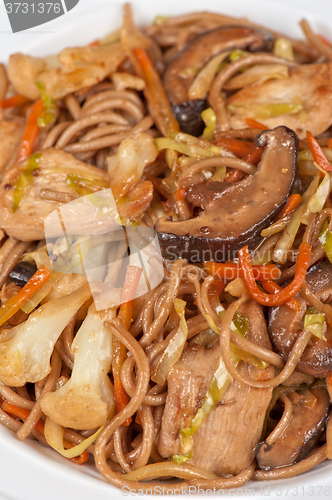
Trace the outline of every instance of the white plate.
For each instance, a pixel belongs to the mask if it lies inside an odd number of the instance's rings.
[[[19,442],[14,434],[0,426],[0,500],[77,500],[100,500],[119,499],[126,493],[111,487],[91,465],[76,466],[64,459],[55,452],[31,441]],[[194,0],[132,0],[135,18],[140,25],[151,22],[156,15],[171,15],[206,9],[240,16],[244,15],[249,17],[254,21],[288,34],[300,37],[302,33],[296,24],[305,16],[310,21],[314,29],[332,40],[332,0],[235,0],[229,1],[211,0],[204,4]],[[11,34],[3,3],[0,4],[0,61],[6,62],[10,54],[19,51],[33,55],[44,55],[57,52],[67,46],[87,43],[120,26],[122,13],[122,1],[80,0],[79,4],[70,12],[54,21],[22,33]],[[265,483],[250,482],[244,486],[223,493],[224,496],[277,499],[281,497],[316,498],[329,498],[332,493],[332,463],[324,463],[313,470],[296,478]]]

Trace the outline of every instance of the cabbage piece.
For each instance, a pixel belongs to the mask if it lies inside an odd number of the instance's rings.
[[[310,149],[306,150],[299,151],[298,156],[298,160],[299,162],[307,160],[313,162],[313,157],[312,153]],[[324,155],[331,164],[332,161],[332,149],[327,147],[323,147],[322,150],[324,154]]]
[[[216,116],[214,110],[211,108],[207,108],[201,112],[201,117],[205,125],[205,127],[203,131],[203,136],[202,134],[203,139],[210,141],[214,139],[214,131],[216,124]]]
[[[314,163],[317,168],[323,172],[323,179],[316,191],[310,198],[306,208],[305,212],[301,218],[301,223],[308,225],[309,221],[309,217],[311,213],[317,213],[322,210],[331,191],[331,179],[330,174],[325,172],[317,163]]]
[[[296,114],[303,110],[303,105],[300,103],[281,103],[262,104],[253,102],[244,103],[240,102],[235,102],[228,105],[227,109],[232,113],[239,116],[264,119],[264,118],[268,118],[285,115],[285,114],[290,115]]]
[[[63,456],[70,459],[75,457],[79,455],[85,451],[96,439],[103,429],[103,426],[99,428],[96,432],[89,437],[84,440],[80,443],[72,447],[65,449],[63,439],[65,429],[61,426],[52,421],[48,416],[45,423],[44,434],[45,438],[48,444],[59,453]]]
[[[312,307],[307,309],[304,319],[304,328],[309,331],[318,338],[322,339],[327,330],[327,326],[325,318],[325,314],[319,312],[314,308]]]
[[[301,219],[306,211],[308,203],[311,197],[317,190],[320,178],[319,173],[312,181],[302,197],[302,201],[296,210],[292,213],[291,219],[289,223],[285,229],[283,235],[276,245],[273,254],[273,260],[278,263],[285,263],[287,259],[287,252],[292,246],[301,223]]]
[[[94,306],[91,306],[87,316],[77,333],[72,344],[72,349],[74,356],[74,364],[71,377],[67,383],[55,392],[46,394],[41,401],[42,411],[56,423],[62,426],[82,430],[93,429],[102,425],[106,420],[114,406],[113,390],[108,375],[111,366],[112,356],[112,336],[109,331],[104,325],[105,313],[97,313]]]
[[[286,38],[280,37],[275,40],[273,51],[274,55],[291,61],[295,61],[295,59],[293,51],[292,42]]]
[[[32,313],[26,321],[20,325],[15,334],[10,340],[0,343],[0,381],[7,385],[15,387],[20,387],[29,382],[33,383],[41,380],[47,376],[51,371],[50,358],[57,340],[65,328],[81,306],[90,296],[91,292],[89,286],[86,285],[69,295],[53,300],[42,306]]]
[[[228,90],[232,90],[239,89],[248,85],[257,84],[262,84],[267,81],[273,79],[283,79],[288,78],[289,74],[288,68],[286,65],[278,64],[261,64],[250,67],[243,73],[241,73],[230,79],[224,87]]]
[[[192,452],[193,444],[192,437],[210,413],[216,406],[227,389],[232,378],[227,369],[221,356],[218,365],[212,377],[206,394],[204,398],[202,406],[199,408],[191,422],[190,426],[180,430],[181,446],[181,454],[172,456],[172,460],[178,463],[183,463],[188,460],[193,456],[193,450]]]
[[[332,233],[328,226],[328,225],[327,221],[326,221],[320,234],[318,238],[324,249],[327,256],[332,263]]]
[[[110,175],[110,186],[112,190],[114,198],[117,201],[129,191],[141,178],[145,167],[154,162],[158,154],[158,150],[154,140],[149,134],[143,133],[134,134],[122,141],[115,156],[107,158],[109,177]]]
[[[181,356],[188,334],[188,328],[185,316],[185,310],[186,302],[177,298],[174,302],[174,307],[176,312],[180,319],[180,324],[174,336],[171,340],[157,364],[151,377],[152,380],[161,386],[166,381],[167,375],[172,367]]]
[[[192,83],[188,91],[188,96],[189,100],[198,99],[204,99],[210,89],[213,80],[219,68],[221,63],[230,55],[230,51],[225,51],[213,57],[200,71],[197,76]]]
[[[155,141],[159,151],[166,149],[167,150],[173,150],[192,158],[205,158],[222,155],[224,156],[234,156],[230,154],[226,155],[224,150],[221,148],[212,144],[210,148],[206,148],[201,146],[196,143],[188,144],[172,138],[166,138],[162,137],[155,140]],[[175,135],[180,136],[180,133]]]

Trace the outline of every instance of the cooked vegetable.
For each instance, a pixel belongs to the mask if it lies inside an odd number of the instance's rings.
[[[43,266],[39,268],[25,285],[18,293],[1,305],[0,312],[0,325],[4,324],[7,320],[11,318],[33,295],[50,279],[51,275],[50,271]]]
[[[55,343],[63,330],[84,302],[90,297],[91,293],[88,285],[87,285],[69,295],[50,301],[32,313],[26,321],[20,325],[9,331],[9,336],[1,341],[0,346],[0,381],[5,384],[15,387],[21,387],[27,382],[35,382],[43,379],[51,370],[50,363],[50,359]],[[48,277],[50,274],[48,270]]]
[[[283,304],[295,296],[301,287],[305,278],[310,262],[311,245],[303,241],[300,246],[300,251],[297,263],[296,273],[292,282],[280,291],[272,295],[268,295],[260,290],[256,283],[253,272],[248,247],[243,247],[239,252],[239,260],[244,272],[244,277],[248,289],[253,298],[259,303],[264,305],[275,306]]]
[[[295,176],[296,165],[297,139],[293,132],[283,126],[272,131],[262,132],[258,140],[260,146],[266,145],[265,151],[259,166],[254,174],[233,185],[225,186],[219,182],[212,182],[191,186],[187,190],[187,199],[204,209],[197,217],[187,220],[176,222],[167,217],[160,219],[155,226],[164,258],[173,259],[180,256],[192,262],[210,260],[221,261],[234,259],[245,242],[249,242],[251,250],[261,241],[260,231],[265,227],[279,214],[292,188]]]
[[[188,332],[188,328],[185,317],[185,310],[186,302],[180,299],[175,299],[174,304],[174,308],[180,319],[180,323],[177,332],[175,333],[157,364],[151,377],[153,381],[160,385],[164,384],[166,380],[168,372],[180,357],[187,339]]]
[[[104,424],[108,416],[114,407],[113,388],[107,374],[110,368],[112,359],[112,339],[108,329],[103,326],[105,315],[99,315],[92,305],[87,316],[75,337],[72,347],[74,358],[73,370],[69,381],[62,387],[55,392],[46,394],[41,401],[41,407],[44,413],[54,422],[62,426],[77,429],[93,429]]]
[[[26,124],[21,143],[20,149],[18,155],[18,161],[24,160],[33,153],[35,143],[39,130],[39,125],[38,120],[44,108],[44,103],[40,98],[32,105],[28,119]]]
[[[153,139],[149,134],[139,133],[129,137],[122,141],[116,155],[109,157],[107,161],[110,180],[110,185],[115,200],[119,201],[121,197],[126,195],[128,192],[141,178],[145,167],[154,162],[158,154],[158,150]]]
[[[26,262],[23,261],[21,262],[15,266],[9,274],[9,276],[16,284],[20,286],[24,286],[30,279],[35,273],[37,271],[37,267],[33,264]]]

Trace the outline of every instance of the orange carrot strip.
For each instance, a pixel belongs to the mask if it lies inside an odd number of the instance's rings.
[[[39,132],[38,119],[43,110],[44,106],[42,99],[38,99],[32,106],[24,130],[18,155],[18,161],[23,160],[29,156],[33,153],[34,145],[37,138]]]
[[[321,147],[316,139],[310,131],[306,131],[306,135],[309,146],[311,151],[313,155],[314,161],[323,169],[328,172],[332,172],[332,167],[329,162],[325,156],[323,151]]]
[[[100,46],[100,40],[97,39],[95,40],[89,44],[90,48],[92,46]]]
[[[81,465],[89,460],[89,454],[86,450],[79,455],[79,456],[71,458],[69,460],[77,465]]]
[[[185,197],[186,192],[186,188],[178,188],[174,193],[175,202],[176,201],[180,201],[184,199]]]
[[[19,94],[13,96],[6,99],[0,101],[0,107],[4,109],[7,108],[14,107],[18,107],[30,101],[25,97]]]
[[[144,49],[138,47],[134,49],[134,54],[136,57],[141,69],[142,70],[146,85],[145,91],[146,97],[150,104],[152,113],[159,127],[166,136],[168,132],[179,132],[180,130],[179,124],[176,119],[161,80],[152,63],[147,53]]]
[[[247,245],[241,248],[238,254],[240,263],[244,271],[244,278],[248,289],[253,298],[260,304],[270,306],[278,306],[290,300],[300,290],[306,275],[307,270],[310,264],[311,245],[306,242],[302,242],[299,248],[299,253],[295,275],[291,283],[280,291],[272,295],[267,294],[260,289],[257,285],[253,271],[253,267],[251,262],[249,250]]]
[[[204,263],[204,269],[215,278],[219,279],[223,279],[232,280],[236,278],[244,278],[244,269],[238,264],[234,262],[222,263],[217,263],[213,261],[208,261]],[[277,279],[281,273],[277,266],[273,264],[267,264],[265,265],[256,265],[252,266],[252,270],[255,280],[264,281],[273,279]]]
[[[217,278],[214,278],[213,284],[214,284],[217,289],[218,293],[218,296],[220,296],[224,289],[226,284],[225,280]]]
[[[30,413],[30,411],[25,409],[20,408],[6,401],[2,404],[2,409],[6,412],[18,417],[23,420],[25,420],[29,417]],[[36,425],[35,427],[40,433],[44,434],[44,422],[40,420],[39,420]]]
[[[330,47],[332,47],[332,44],[331,43],[327,38],[320,34],[316,34],[316,38],[317,37],[326,45]]]
[[[0,326],[13,316],[51,277],[51,273],[45,266],[41,266],[37,271],[30,279],[22,289],[3,304],[0,309]]]
[[[122,294],[122,301],[118,315],[118,317],[125,328],[129,330],[132,320],[132,316],[134,299],[132,298],[135,293],[137,288],[143,271],[140,267],[129,265],[127,271],[126,275],[125,282]]]
[[[118,315],[118,318],[126,329],[129,329],[132,320],[133,304],[134,300],[132,298],[133,292],[136,291],[142,273],[142,269],[135,266],[128,266],[125,282],[122,295],[122,301]],[[112,370],[114,381],[114,396],[116,404],[116,413],[118,413],[124,409],[129,403],[129,398],[123,387],[121,380],[121,369],[126,357],[126,347],[118,340],[113,338],[113,355]],[[121,425],[127,426],[131,423],[132,419],[131,417]]]
[[[249,152],[245,155],[244,155],[242,159],[254,165],[256,165],[260,162],[264,149],[264,147],[260,147],[256,146],[253,144],[251,144],[251,148]],[[234,169],[225,180],[227,182],[236,182],[240,180],[244,177],[245,173],[243,171],[236,169]]]
[[[240,180],[244,177],[245,173],[242,171],[238,169],[235,169],[231,171],[231,172],[225,180],[225,182],[231,183],[232,182],[236,182]]]
[[[259,129],[266,130],[269,128],[263,124],[262,123],[250,118],[245,118],[245,121],[249,128],[255,129]]]
[[[271,280],[267,280],[261,282],[262,285],[265,290],[270,293],[276,293],[281,291],[282,289],[278,284]],[[300,307],[300,303],[296,298],[292,298],[284,304],[288,305],[291,308],[297,311],[299,311],[301,306]]]
[[[243,157],[243,161],[244,160],[254,165],[258,165],[258,164],[261,160],[262,155],[265,148],[262,146],[255,146],[253,143],[250,151],[249,151],[247,155]]]
[[[231,152],[238,157],[241,158],[246,155],[251,151],[252,147],[252,143],[248,141],[243,140],[231,137],[222,137],[216,141],[217,146],[223,147],[224,148]]]
[[[286,203],[286,204],[279,215],[276,219],[276,221],[277,221],[283,218],[295,210],[300,204],[302,200],[302,196],[298,194],[294,194],[290,195]]]
[[[30,415],[30,411],[25,409],[20,408],[6,401],[1,405],[1,406],[4,411],[18,417],[22,420],[26,420]],[[78,456],[68,459],[79,465],[85,462],[89,459],[89,453],[85,451]],[[35,427],[40,433],[44,435],[44,427],[45,425],[43,421],[39,419],[35,426]],[[74,446],[74,445],[65,441],[64,440],[65,447],[70,448]]]
[[[328,143],[328,147],[331,148],[332,148],[332,138],[330,138]]]

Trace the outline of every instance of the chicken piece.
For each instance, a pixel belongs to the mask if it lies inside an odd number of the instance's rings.
[[[118,228],[122,217],[125,222],[135,221],[150,205],[153,195],[153,184],[149,181],[138,181],[125,196],[120,199],[118,205],[115,204],[111,189],[107,189],[110,185],[109,176],[107,172],[78,160],[68,153],[54,148],[48,148],[9,168],[6,172],[0,187],[0,226],[10,236],[26,242],[45,238],[45,232],[44,223],[47,218],[47,237],[55,237],[64,235],[57,213],[57,208],[68,203],[67,210],[61,211],[68,234],[76,234],[79,227],[79,234],[92,236],[98,234],[105,234]],[[88,194],[98,192],[98,198],[90,200]]]
[[[49,148],[9,168],[6,172],[0,187],[0,215],[1,227],[10,236],[25,241],[44,239],[44,221],[49,214],[64,203],[78,198],[81,190],[98,191],[109,186],[108,174],[104,171],[84,163],[76,159],[70,154],[54,148]],[[76,223],[83,224],[84,220]],[[54,234],[54,236],[63,235],[62,234]]]
[[[122,219],[134,219],[138,217],[144,213],[148,209],[153,198],[153,186],[152,182],[147,180],[148,181],[140,181],[134,185],[127,195],[123,197],[117,205],[117,207],[119,214]]]
[[[11,56],[8,65],[8,71],[9,79],[16,91],[32,100],[37,99],[40,95],[40,91],[35,82],[40,82],[43,86],[50,97],[54,99],[60,99],[69,94],[86,87],[89,87],[101,81],[108,75],[117,70],[118,66],[125,60],[126,56],[125,52],[120,44],[114,44],[109,46],[77,47],[64,49],[59,55],[57,59],[53,56],[42,58],[36,58],[18,53]]]
[[[15,161],[15,157],[17,153],[17,149],[21,139],[23,132],[24,125],[23,121],[18,118],[11,120],[1,120],[0,123],[0,178],[9,163]]]
[[[36,100],[40,95],[40,91],[36,85],[36,83],[42,73],[57,65],[55,57],[47,57],[43,58],[33,57],[19,53],[17,53],[10,56],[7,69],[8,73],[8,77],[10,82],[16,91],[18,93],[32,100]]]
[[[250,464],[254,458],[256,448],[260,439],[266,412],[272,396],[272,388],[256,388],[231,380],[228,388],[218,404],[211,412],[193,436],[193,457],[187,462],[220,475],[238,474]],[[189,426],[197,410],[201,406],[213,373],[216,368],[220,354],[219,345],[209,349],[192,344],[185,352],[169,373],[168,380],[168,395],[162,422],[158,451],[165,458],[181,452],[180,430]],[[241,307],[240,312],[249,318],[249,339],[257,344],[271,349],[271,346],[262,307],[253,301],[251,301]],[[241,374],[254,380],[266,380],[274,376],[274,366],[269,366],[262,371],[241,361],[237,369]]]
[[[301,140],[306,137],[306,130],[310,130],[315,135],[319,135],[328,129],[332,123],[332,64],[309,64],[289,68],[289,78],[268,81],[262,84],[248,86],[237,92],[228,99],[228,106],[231,106],[232,113],[230,117],[230,122],[232,129],[247,128],[244,118],[254,118],[261,121],[270,129],[280,125],[284,125],[294,130]],[[269,105],[273,104],[294,104],[293,114],[284,113],[278,116],[267,117],[257,112],[257,105]],[[296,113],[296,104],[303,108]]]

